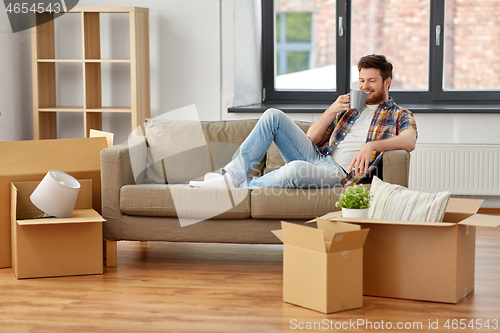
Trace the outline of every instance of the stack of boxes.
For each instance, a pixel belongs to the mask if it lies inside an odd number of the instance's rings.
[[[458,303],[474,290],[475,242],[475,230],[476,226],[493,228],[500,226],[500,217],[477,214],[483,200],[451,198],[448,203],[443,223],[381,220],[362,218],[344,218],[341,212],[334,212],[312,221],[317,223],[317,229],[283,222],[282,230],[273,232],[284,242],[284,301],[326,313],[350,309],[362,306],[362,295],[451,303]],[[347,240],[345,229],[338,229],[339,223],[348,224],[359,229],[351,235],[359,234],[359,241],[343,248],[342,242]],[[327,300],[321,301],[307,295],[314,295],[309,285],[325,287],[315,292],[322,295]],[[336,248],[332,247],[338,237],[342,240]],[[315,249],[308,244],[315,237]],[[367,242],[361,242],[362,231]],[[341,290],[346,293],[335,293],[335,289]],[[337,256],[337,261],[332,260],[333,256]],[[290,285],[299,291],[294,292]],[[357,288],[361,282],[362,288]]]
[[[90,138],[0,142],[1,157],[0,164],[0,201],[0,268],[13,267],[18,278],[67,275],[94,274],[102,273],[103,260],[102,251],[102,219],[99,214],[101,210],[100,152],[109,146],[105,137]],[[39,182],[50,169],[64,171],[82,182],[82,187],[77,204],[77,209],[70,219],[31,219],[40,213],[30,202],[29,197]],[[99,256],[99,265],[97,265],[97,256]]]

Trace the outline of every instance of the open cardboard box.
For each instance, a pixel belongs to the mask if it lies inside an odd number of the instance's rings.
[[[40,181],[50,169],[54,169],[66,172],[77,179],[92,179],[92,206],[97,212],[101,211],[100,151],[108,147],[107,139],[103,137],[90,138],[46,140],[0,142],[0,150],[1,154],[0,163],[0,267],[11,267],[11,219],[10,208],[11,182],[34,181]]]
[[[457,303],[474,290],[475,240],[475,227],[499,227],[500,217],[476,214],[483,200],[450,198],[446,210],[443,223],[380,220],[363,218],[343,218],[341,212],[335,212],[324,215],[322,219],[355,223],[361,227],[370,229],[370,234],[364,246],[364,264],[363,285],[364,295],[440,302]]]
[[[325,313],[330,313],[362,307],[363,302],[362,297],[363,292],[362,288],[363,252],[362,248],[368,233],[367,229],[362,230],[359,226],[340,222],[334,223],[318,218],[317,228],[290,223],[282,222],[282,229],[272,231],[284,244],[283,275],[283,301]]]
[[[94,274],[103,274],[102,224],[104,219],[92,208],[92,180],[80,180],[81,187],[73,214],[70,218],[36,218],[42,212],[31,203],[30,196],[40,182],[17,182],[11,183],[11,233],[12,255],[12,267],[17,278],[27,278]]]

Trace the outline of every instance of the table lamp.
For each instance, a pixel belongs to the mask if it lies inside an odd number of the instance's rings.
[[[45,176],[30,196],[31,202],[38,208],[49,215],[62,218],[68,218],[72,216],[73,211],[80,188],[80,183],[72,176],[64,172],[57,170],[50,170]]]

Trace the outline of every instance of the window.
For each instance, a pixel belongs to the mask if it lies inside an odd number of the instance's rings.
[[[307,13],[276,13],[276,44],[277,72],[281,75],[307,70],[311,67],[311,14]]]
[[[331,103],[339,95],[358,85],[357,62],[361,56],[374,53],[386,55],[394,66],[394,75],[390,95],[400,104],[431,105],[473,105],[493,103],[500,100],[500,6],[500,0],[393,0],[389,1],[353,0],[262,0],[263,22],[263,84],[266,102],[286,103]]]
[[[462,90],[484,90],[500,88],[500,4],[499,0],[484,0],[480,1],[447,1],[445,9],[444,54],[444,68],[443,87],[445,91]]]
[[[400,90],[428,91],[429,87],[429,76],[424,74],[429,72],[429,36],[430,0],[369,1],[365,0],[352,0],[352,9],[351,28],[351,88],[358,88],[357,61],[366,54],[384,54],[394,66],[393,80],[391,87],[391,91]]]
[[[334,29],[326,23],[330,14],[327,10],[328,6],[317,9],[313,12],[300,12],[312,9],[305,3],[292,8],[285,2],[281,2],[277,5],[275,22],[276,50],[275,54],[276,68],[275,84],[277,90],[311,90],[316,89],[323,90],[334,89],[335,81],[333,73],[335,57],[335,32],[328,34],[328,29]]]

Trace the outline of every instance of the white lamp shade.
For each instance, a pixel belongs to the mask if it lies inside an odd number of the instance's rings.
[[[31,195],[30,198],[33,204],[38,208],[46,213],[56,217],[65,218],[71,217],[78,195],[80,188],[80,183],[72,176],[64,172],[56,170],[50,170],[45,176]]]

